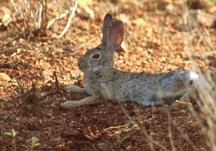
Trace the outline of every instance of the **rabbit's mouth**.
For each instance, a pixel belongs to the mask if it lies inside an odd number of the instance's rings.
[[[93,71],[91,72],[96,72],[100,70],[102,69],[100,68],[104,68],[102,66],[98,66],[94,67],[93,65],[93,67],[88,65],[89,64],[78,64],[79,69],[84,72],[88,72]]]
[[[81,62],[83,63],[78,63],[78,66],[81,71],[86,72],[96,72],[102,70],[103,70],[103,65],[92,66],[87,63],[85,63]]]
[[[92,67],[91,66],[88,62],[84,61],[81,59],[78,63],[78,67],[81,71],[86,72],[92,71]]]

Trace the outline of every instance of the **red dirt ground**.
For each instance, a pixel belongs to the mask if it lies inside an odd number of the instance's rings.
[[[210,146],[208,142],[207,131],[202,125],[205,124],[205,117],[202,113],[196,112],[191,112],[192,105],[187,102],[182,102],[178,101],[170,106],[154,107],[143,107],[131,102],[119,104],[111,102],[107,102],[96,105],[91,105],[68,110],[64,110],[60,109],[59,104],[67,100],[78,100],[88,95],[80,93],[68,93],[63,91],[62,86],[75,83],[76,84],[82,86],[82,79],[83,75],[77,66],[77,59],[89,49],[95,47],[100,41],[102,21],[104,16],[107,12],[111,12],[117,18],[124,20],[126,32],[125,40],[124,51],[118,51],[115,56],[115,66],[120,69],[127,71],[146,72],[156,73],[174,70],[183,70],[198,67],[203,71],[215,71],[215,52],[206,46],[202,39],[210,39],[214,45],[216,41],[216,30],[203,26],[197,26],[188,31],[180,28],[184,26],[179,23],[183,16],[183,5],[177,1],[166,0],[158,1],[146,1],[142,2],[132,1],[120,2],[122,1],[105,2],[97,0],[91,3],[89,8],[93,10],[95,14],[94,18],[86,18],[80,13],[75,16],[71,27],[63,38],[59,39],[51,38],[62,29],[65,22],[60,22],[54,25],[53,29],[47,32],[45,36],[35,37],[29,41],[22,38],[18,35],[8,35],[6,31],[0,33],[0,72],[5,73],[11,78],[17,81],[19,87],[9,83],[0,88],[0,150],[5,151],[42,150],[46,151],[50,150],[66,151],[123,150],[137,151],[160,150],[166,150],[187,151],[196,150],[203,151],[210,150]],[[171,13],[167,7],[172,5],[175,8]],[[17,134],[12,138],[11,133],[13,129]],[[55,71],[58,82],[53,75]],[[201,36],[194,31],[200,31]],[[209,57],[209,62],[204,59]]]

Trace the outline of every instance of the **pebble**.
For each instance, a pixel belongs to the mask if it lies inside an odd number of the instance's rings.
[[[108,151],[112,150],[111,144],[107,142],[100,142],[102,143],[98,143],[98,146],[99,150],[104,151]]]
[[[0,73],[0,86],[5,86],[11,79],[6,73]]]

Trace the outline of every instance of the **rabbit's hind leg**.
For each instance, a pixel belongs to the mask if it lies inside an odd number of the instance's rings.
[[[166,104],[166,102],[171,102],[181,98],[182,97],[187,93],[190,93],[194,81],[198,80],[199,76],[199,75],[193,72],[189,71],[184,71],[186,72],[175,72],[171,73],[162,79],[156,95],[159,100],[163,100]]]
[[[85,98],[78,101],[67,101],[61,104],[60,107],[64,109],[68,109],[77,107],[86,105],[90,105],[97,104],[101,102],[98,96],[88,96],[90,97],[85,97]]]

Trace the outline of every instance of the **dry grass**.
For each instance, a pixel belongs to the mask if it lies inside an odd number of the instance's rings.
[[[47,0],[32,1],[30,0],[9,0],[9,4],[11,5],[10,10],[6,11],[3,18],[3,23],[6,28],[7,28],[8,34],[9,35],[18,35],[25,39],[29,40],[35,37],[43,35],[47,35],[47,30],[51,29],[51,28],[55,22],[60,20],[67,19],[66,24],[64,28],[61,33],[57,36],[54,38],[60,38],[64,36],[71,24],[71,22],[75,14],[77,7],[77,2],[73,0],[71,0],[71,6],[68,8],[64,8],[64,6],[60,5],[64,11],[58,14],[56,17],[49,19],[51,16],[50,12],[53,12],[52,8],[48,8],[48,4]]]
[[[194,30],[189,32],[185,37],[185,47],[188,54],[191,59],[191,60],[194,70],[199,73],[201,77],[199,82],[198,80],[196,84],[195,83],[195,87],[197,91],[196,96],[194,96],[196,100],[201,112],[205,115],[206,119],[206,125],[202,125],[205,129],[207,133],[209,139],[207,141],[208,144],[213,151],[215,151],[216,149],[216,98],[216,82],[215,80],[216,72],[208,71],[202,72],[201,70],[191,56],[192,56],[191,52],[193,52],[195,46],[192,40],[195,37],[199,37],[200,41],[201,44],[202,42],[205,46],[205,50],[212,50],[212,52],[216,52],[213,49],[213,43],[211,39],[209,31],[204,29],[205,30],[196,29]],[[184,18],[187,18],[187,21],[191,27],[192,27],[196,26],[194,22],[192,20],[190,15],[190,11],[191,10],[187,9],[184,14]],[[201,56],[203,59],[207,61],[207,56],[204,52]],[[201,121],[200,117],[192,110],[193,114],[197,119]],[[187,8],[186,5],[185,8]],[[196,44],[199,45],[199,43]],[[216,1],[211,1],[214,2]]]
[[[8,30],[17,33],[21,33],[24,38],[26,39],[30,39],[39,33],[44,31],[47,25],[47,0],[41,0],[37,3],[33,5],[30,0],[20,0],[15,2],[14,0],[10,0],[10,3],[13,9],[11,15],[11,21],[10,25],[13,30]]]

